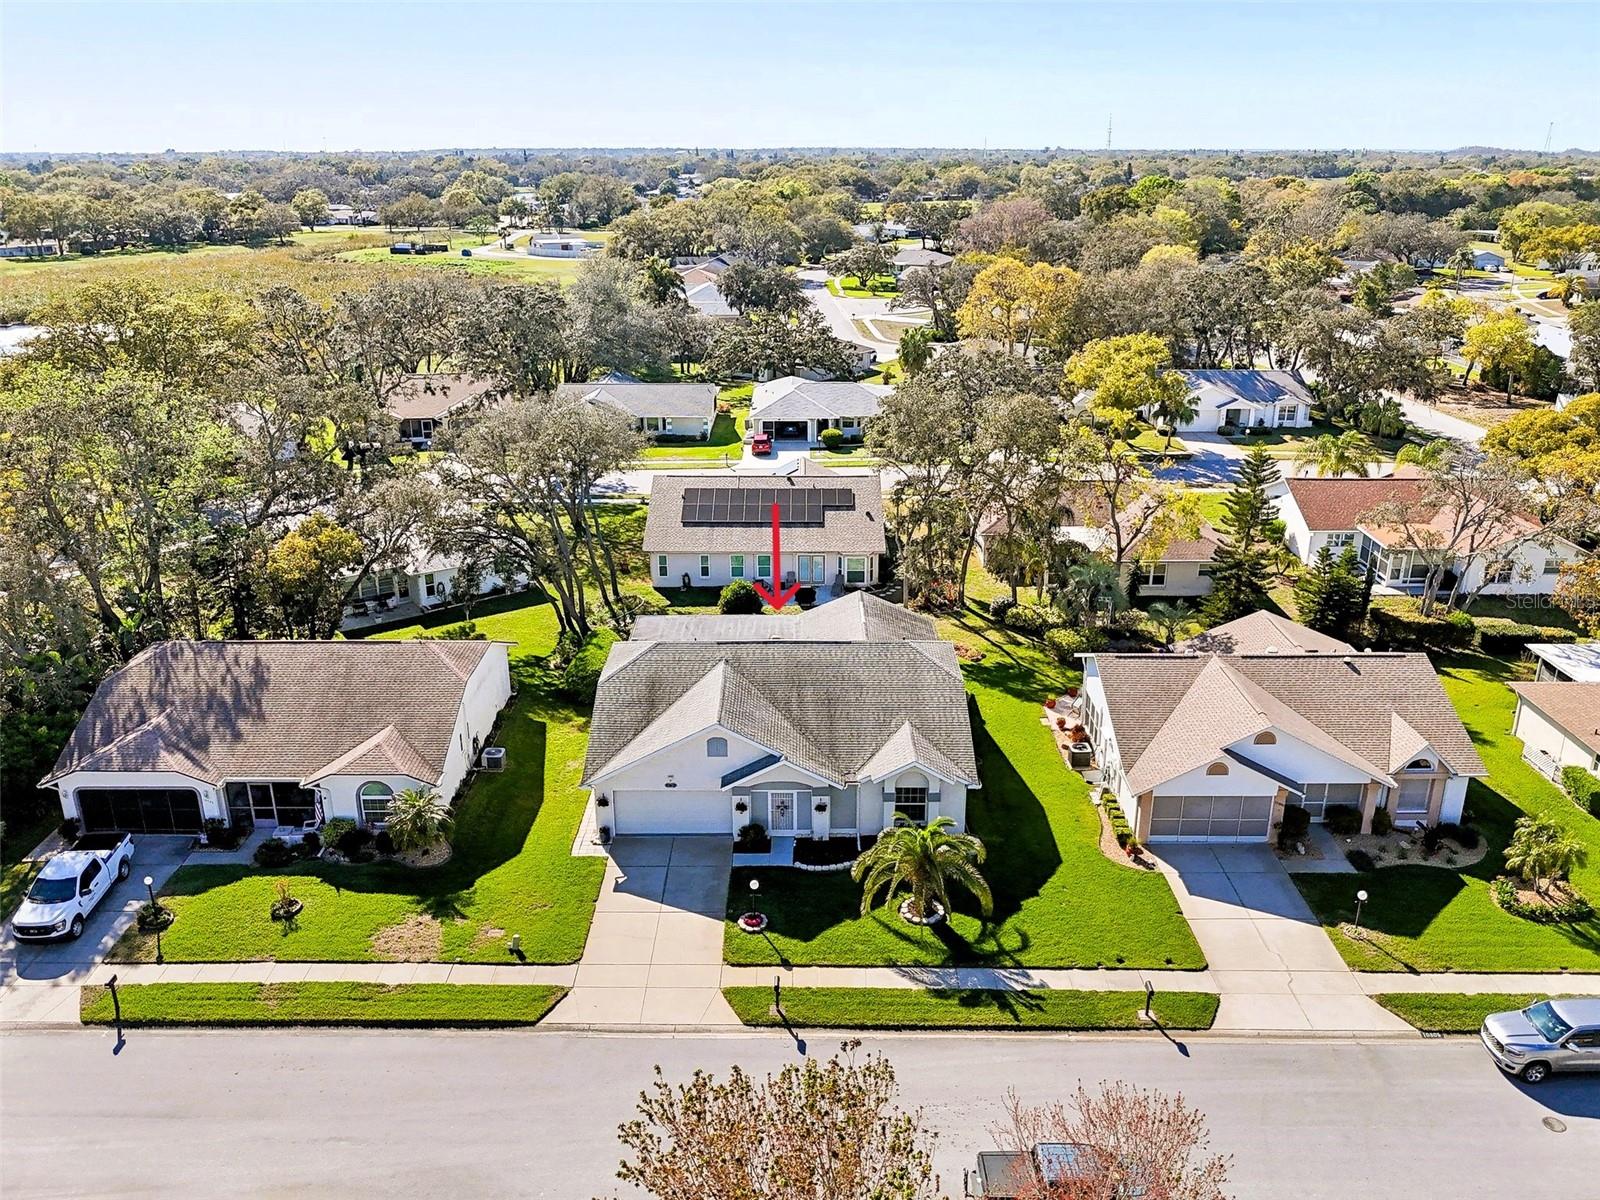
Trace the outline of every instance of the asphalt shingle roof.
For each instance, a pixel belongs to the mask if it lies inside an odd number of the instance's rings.
[[[770,524],[684,524],[684,493],[688,488],[726,490],[760,497],[793,489],[845,489],[854,494],[853,509],[830,508],[819,525],[790,525],[782,529],[782,544],[787,552],[882,554],[886,551],[882,490],[879,475],[843,475],[810,465],[802,472],[784,475],[731,476],[726,473],[684,474],[661,474],[654,478],[642,546],[647,553],[758,553],[770,548]]]
[[[492,646],[486,641],[404,641],[168,641],[150,647],[101,683],[48,778],[76,771],[176,771],[215,785],[237,778],[310,780],[328,774],[398,769],[425,782],[437,782],[442,774],[466,684]]]
[[[865,592],[853,592],[797,614],[645,616],[636,619],[632,634],[633,640],[686,642],[805,641],[938,641],[933,620]]]
[[[387,412],[397,420],[439,418],[447,416],[457,409],[493,399],[493,381],[463,374],[420,374],[407,377],[385,400]]]
[[[1178,643],[1173,647],[1175,651],[1228,654],[1309,653],[1354,654],[1354,648],[1345,642],[1263,610],[1211,628],[1193,638]]]
[[[1271,406],[1281,402],[1312,403],[1312,396],[1298,377],[1285,371],[1212,369],[1181,370],[1192,394],[1197,396],[1202,406],[1221,408],[1242,403],[1256,407]]]
[[[1594,753],[1600,753],[1600,682],[1548,682],[1512,683],[1512,690]]]
[[[846,381],[812,381],[793,375],[757,384],[753,392],[750,420],[794,420],[854,418],[867,419],[879,415],[883,395],[891,389]]]
[[[1230,744],[1273,726],[1383,780],[1395,768],[1396,755],[1413,756],[1420,736],[1455,774],[1482,775],[1483,764],[1425,655],[1392,653],[1302,654],[1242,654],[1096,655],[1096,662],[1130,788],[1140,792],[1215,759]]]
[[[714,419],[717,390],[713,385],[690,383],[630,383],[597,382],[592,383],[560,385],[556,395],[607,405],[636,418],[652,416]]]

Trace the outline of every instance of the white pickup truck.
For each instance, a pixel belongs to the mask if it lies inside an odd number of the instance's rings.
[[[81,936],[87,917],[111,890],[115,883],[130,875],[134,850],[131,838],[123,832],[81,835],[70,849],[54,855],[45,862],[12,920],[14,935],[20,940],[47,940],[63,937],[75,939]]]

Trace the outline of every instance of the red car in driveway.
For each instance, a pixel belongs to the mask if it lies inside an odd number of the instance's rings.
[[[773,449],[772,437],[766,433],[758,433],[752,439],[751,448],[752,454],[758,456],[772,455]]]

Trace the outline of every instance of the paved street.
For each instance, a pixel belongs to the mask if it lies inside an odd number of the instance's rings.
[[[1483,427],[1416,400],[1401,398],[1401,406],[1406,419],[1421,429],[1434,435],[1453,438],[1475,444],[1483,439],[1486,431]]]
[[[134,1033],[116,1055],[110,1033],[7,1034],[0,1042],[0,1125],[6,1131],[0,1190],[9,1200],[76,1195],[158,1196],[617,1196],[615,1135],[657,1062],[677,1081],[699,1066],[721,1073],[733,1062],[764,1072],[796,1056],[786,1035],[649,1038],[538,1033]],[[1207,1114],[1215,1148],[1234,1156],[1233,1195],[1304,1200],[1594,1195],[1594,1164],[1600,1161],[1600,1082],[1559,1079],[1534,1090],[1503,1079],[1474,1041],[1345,1044],[1201,1040],[1181,1047],[1152,1039],[875,1037],[866,1044],[892,1055],[907,1103],[922,1106],[941,1139],[936,1159],[947,1194],[960,1196],[962,1168],[984,1147],[1008,1086],[1032,1103],[1062,1096],[1077,1082],[1119,1077],[1182,1094]],[[817,1034],[807,1049],[831,1054],[836,1039]],[[1544,1117],[1558,1117],[1567,1131],[1549,1132]]]

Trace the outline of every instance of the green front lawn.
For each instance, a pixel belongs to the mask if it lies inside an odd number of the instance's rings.
[[[1600,972],[1600,918],[1576,924],[1541,925],[1504,913],[1490,897],[1489,882],[1503,871],[1503,853],[1516,819],[1529,813],[1553,817],[1590,845],[1589,865],[1574,871],[1572,883],[1587,896],[1600,900],[1600,821],[1579,809],[1565,794],[1521,760],[1521,742],[1509,733],[1516,700],[1506,684],[1530,675],[1525,667],[1472,654],[1441,661],[1441,677],[1446,691],[1483,758],[1489,774],[1470,783],[1466,811],[1489,843],[1490,851],[1478,864],[1462,870],[1414,865],[1388,867],[1366,875],[1291,875],[1347,962],[1357,969],[1377,971]],[[1353,918],[1354,891],[1364,888],[1371,895],[1363,910],[1363,935],[1353,939],[1340,927]]]
[[[746,411],[731,415],[720,413],[716,415],[711,435],[707,441],[692,441],[652,444],[641,451],[641,459],[692,460],[713,460],[719,463],[726,457],[737,461],[742,455],[742,443]]]
[[[1551,997],[1544,994],[1467,993],[1385,993],[1372,996],[1383,1007],[1423,1032],[1456,1033],[1477,1033],[1485,1018],[1493,1013],[1524,1009],[1537,1002]]]
[[[118,989],[122,1023],[128,1026],[299,1026],[332,1025],[387,1027],[501,1027],[537,1024],[565,994],[567,989],[548,985],[437,984],[386,985],[356,982],[289,982],[285,983],[190,983],[126,985]],[[80,993],[80,1016],[85,1025],[113,1025],[116,1016],[109,988],[85,986]]]
[[[528,962],[574,962],[581,954],[603,871],[603,858],[572,858],[570,848],[586,802],[578,784],[586,743],[587,719],[556,694],[554,674],[541,659],[555,647],[556,621],[550,606],[523,599],[521,605],[477,617],[478,628],[489,638],[515,641],[511,664],[518,696],[504,711],[495,741],[508,749],[509,766],[503,774],[480,774],[458,802],[452,859],[440,867],[420,871],[395,865],[339,866],[313,859],[271,872],[244,865],[186,866],[173,875],[163,894],[178,916],[161,941],[166,961],[461,961],[510,963],[509,935],[520,934]],[[273,922],[268,911],[279,879],[287,879],[305,909],[293,923]],[[134,929],[124,936],[111,955],[116,960],[152,960],[156,941]],[[414,637],[421,625],[385,632],[384,637]]]
[[[1099,821],[1081,777],[1069,771],[1040,719],[1040,703],[1075,679],[1047,657],[1038,643],[996,628],[974,612],[962,620],[941,622],[941,635],[986,653],[984,661],[964,663],[984,787],[968,797],[968,826],[989,848],[984,872],[995,896],[994,924],[983,927],[970,900],[960,899],[949,925],[932,930],[906,925],[889,904],[860,917],[860,890],[847,873],[819,874],[779,869],[734,871],[725,936],[725,957],[734,964],[773,964],[779,957],[803,965],[966,964],[1049,966],[1204,967],[1204,959],[1163,876],[1112,863],[1098,849]],[[770,918],[769,937],[747,936],[733,922],[748,905],[750,878],[760,878],[760,907]]]
[[[58,824],[61,815],[57,812],[20,823],[13,829],[11,821],[5,824],[3,841],[0,845],[0,921],[6,920],[19,904],[41,865],[40,861],[29,861],[25,858]]]
[[[884,1029],[931,1028],[992,1029],[1120,1030],[1150,1028],[1138,1018],[1146,1003],[1143,991],[983,990],[926,990],[915,988],[785,988],[782,992],[782,1019],[772,1013],[773,992],[768,986],[723,988],[724,995],[744,1025],[780,1026],[786,1023],[803,1028]],[[1213,1024],[1219,1001],[1215,994],[1167,992],[1157,994],[1152,1009],[1161,1028],[1180,1030],[1208,1029]]]
[[[1326,435],[1337,436],[1349,431],[1353,426],[1319,417],[1313,419],[1312,425],[1302,428],[1269,429],[1230,438],[1234,443],[1246,448],[1263,447],[1279,458],[1293,458],[1305,444]],[[1374,435],[1367,435],[1382,457],[1392,459],[1401,447],[1417,439],[1407,438],[1385,438]]]
[[[854,276],[831,277],[827,282],[827,288],[833,295],[854,298],[872,298],[897,295],[899,291],[898,282],[892,274],[875,277],[865,285]]]

